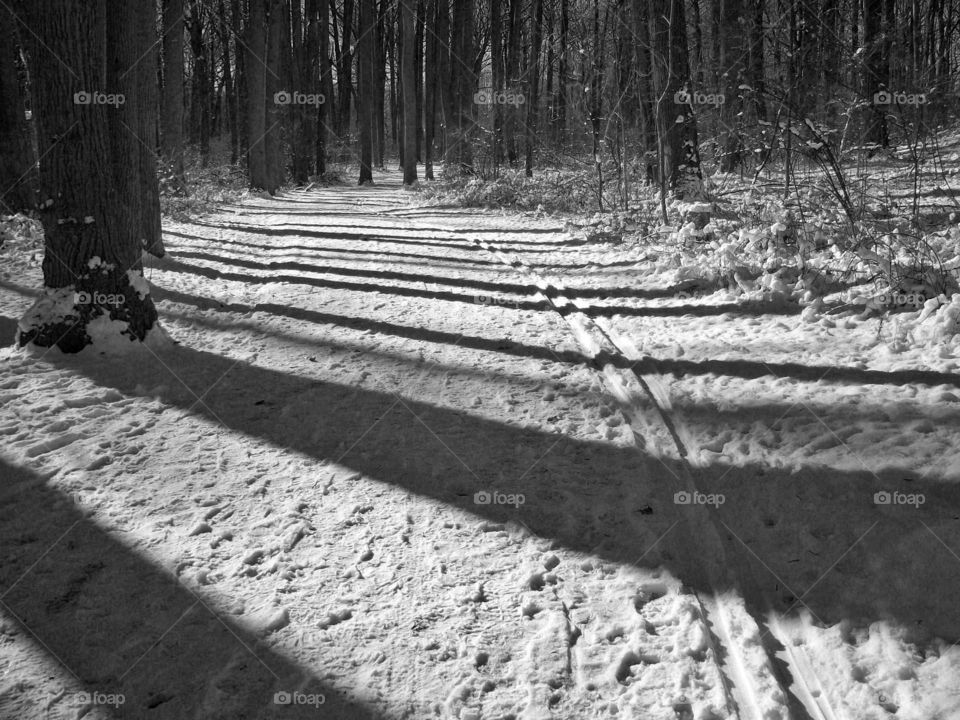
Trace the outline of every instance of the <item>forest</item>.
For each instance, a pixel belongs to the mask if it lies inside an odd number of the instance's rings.
[[[334,720],[960,720],[960,69],[960,0],[0,0],[0,720],[319,718]]]

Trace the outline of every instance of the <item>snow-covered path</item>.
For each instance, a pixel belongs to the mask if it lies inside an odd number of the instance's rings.
[[[76,692],[125,695],[122,706],[93,705],[94,717],[207,718],[697,718],[960,718],[960,628],[955,604],[960,584],[957,361],[928,353],[876,359],[866,326],[838,333],[711,296],[682,301],[639,251],[582,246],[550,219],[415,206],[387,174],[373,188],[329,188],[249,201],[202,220],[164,225],[169,257],[147,268],[165,327],[179,346],[129,362],[3,351],[0,367],[0,536],[4,549],[0,573],[0,713],[5,717],[77,717]],[[570,330],[579,313],[556,312],[513,257],[565,293],[612,342],[597,371],[590,337]],[[22,259],[0,273],[0,330],[7,336],[40,280],[36,266],[25,284]],[[652,381],[686,445],[689,462],[680,460],[632,366]],[[725,558],[749,598],[711,593],[714,558]],[[703,497],[724,498],[721,505],[676,504],[686,472]],[[875,492],[924,497],[924,503],[875,505]],[[766,625],[767,608],[789,614]],[[782,653],[785,633],[797,649]]]

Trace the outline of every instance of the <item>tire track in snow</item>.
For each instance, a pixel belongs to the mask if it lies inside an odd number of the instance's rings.
[[[705,620],[714,619],[707,627],[715,659],[727,681],[725,690],[730,708],[738,717],[753,720],[782,720],[806,718],[813,720],[848,720],[832,709],[808,657],[801,646],[795,644],[778,618],[768,594],[751,587],[764,602],[768,629],[783,647],[778,654],[764,648],[759,622],[745,609],[743,583],[754,585],[752,570],[742,562],[733,562],[724,550],[726,545],[716,524],[703,505],[678,505],[689,525],[688,551],[695,555],[713,593],[708,596],[695,593]],[[654,360],[646,358],[630,363],[623,339],[613,337],[589,316],[588,311],[564,295],[566,288],[548,283],[529,265],[516,256],[512,257],[489,241],[455,236],[491,253],[505,264],[529,278],[538,289],[537,298],[549,304],[568,324],[579,342],[626,411],[632,427],[653,428],[644,418],[644,408],[628,390],[618,369],[627,368],[654,407],[678,454],[680,475],[671,472],[685,493],[699,493],[693,474],[692,449],[696,449],[691,434],[674,420],[667,384],[658,375],[641,371],[636,365],[650,366]],[[646,439],[635,429],[639,447],[645,447]],[[791,687],[793,698],[784,690]]]

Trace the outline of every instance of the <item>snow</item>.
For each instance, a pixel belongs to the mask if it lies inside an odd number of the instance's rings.
[[[288,192],[276,199],[254,194],[201,220],[164,223],[167,256],[128,276],[135,291],[155,298],[163,324],[134,355],[123,324],[100,316],[89,327],[96,349],[124,354],[0,351],[0,535],[5,551],[0,567],[0,708],[13,718],[63,712],[72,693],[124,694],[124,712],[143,717],[275,717],[277,693],[303,693],[281,716],[356,718],[736,718],[727,687],[760,718],[784,718],[805,688],[784,685],[770,653],[805,679],[835,718],[960,718],[958,458],[960,296],[934,298],[885,320],[863,313],[877,293],[855,289],[840,312],[833,294],[745,265],[742,247],[783,231],[772,222],[716,243],[716,270],[700,271],[682,254],[628,244],[571,244],[562,222],[551,217],[419,207],[395,175],[378,174],[374,186]],[[39,262],[19,247],[0,264],[0,328],[70,311],[73,289],[43,290]],[[695,582],[713,553],[706,523],[716,527],[748,595]],[[685,471],[703,494],[725,499],[706,508],[673,502]],[[680,460],[650,398],[671,417],[691,460]],[[923,498],[924,503],[876,503],[883,492]],[[516,257],[532,270],[530,276],[507,264]],[[769,599],[773,620],[758,611]]]

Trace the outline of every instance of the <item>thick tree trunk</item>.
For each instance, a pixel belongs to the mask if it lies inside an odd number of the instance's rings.
[[[376,49],[374,45],[374,27],[376,20],[375,0],[360,0],[360,19],[358,31],[359,85],[360,102],[358,106],[358,115],[360,142],[360,168],[358,184],[372,183],[373,144],[374,122],[373,114],[376,107],[374,92],[375,83],[374,66]]]
[[[164,33],[163,40],[164,74],[163,101],[161,120],[162,154],[176,192],[185,192],[183,151],[184,147],[183,129],[184,111],[184,59],[183,55],[184,27],[183,17],[184,9],[184,0],[166,0],[163,12],[163,21]]]
[[[540,67],[539,63],[543,0],[534,0],[534,4],[532,28],[532,38],[527,72],[526,123],[525,162],[525,175],[530,178],[533,174],[533,157],[536,138],[536,128],[538,119],[539,85]]]
[[[141,242],[136,208],[128,203],[144,189],[140,182],[131,183],[131,172],[140,173],[140,140],[120,124],[131,119],[132,107],[123,118],[115,82],[149,49],[142,44],[145,34],[135,30],[153,4],[150,0],[130,0],[106,12],[105,4],[67,0],[34,0],[26,5],[25,20],[33,33],[30,48],[34,103],[39,126],[41,217],[45,233],[44,281],[47,291],[20,321],[17,343],[59,347],[63,352],[78,352],[91,343],[144,340],[156,323],[157,313],[141,272]],[[83,86],[76,94],[66,89]]]
[[[677,100],[690,86],[690,79],[683,0],[650,0],[650,29],[654,58],[654,86],[658,104],[657,119],[662,175],[668,189],[676,199],[695,200],[702,198],[703,188],[699,157],[696,120],[690,103]]]
[[[330,58],[329,53],[329,0],[310,0],[318,3],[318,8],[320,13],[318,29],[319,39],[319,54],[320,90],[324,97],[324,102],[320,105],[317,124],[317,172],[321,175],[326,172],[327,137],[328,123],[333,116],[333,89]]]
[[[520,56],[522,28],[521,0],[510,0],[509,9],[509,35],[506,68],[506,86],[515,97],[520,92],[517,85],[521,74]],[[518,162],[518,155],[516,137],[519,109],[515,106],[507,106],[504,110],[504,143],[508,160],[512,168],[516,167]]]
[[[426,34],[424,100],[424,175],[426,180],[434,180],[433,162],[435,142],[439,79],[441,74],[441,64],[439,54],[439,39],[437,27],[438,0],[427,0],[426,13]]]
[[[504,61],[502,35],[503,34],[501,4],[500,0],[490,0],[488,6],[490,17],[490,34],[492,89],[493,97],[497,97],[505,89],[504,85],[505,65]],[[503,160],[503,106],[499,103],[493,103],[492,161],[495,167],[499,167]]]
[[[266,120],[266,34],[267,20],[265,0],[249,0],[249,19],[247,29],[245,64],[247,83],[247,117],[249,146],[248,151],[248,163],[251,188],[267,189],[271,184],[267,170],[267,159],[265,142]]]
[[[136,0],[124,13],[128,18],[125,29],[135,37],[124,41],[125,47],[138,54],[125,59],[118,81],[118,86],[128,99],[121,108],[120,116],[124,118],[128,130],[136,134],[133,150],[138,155],[135,171],[137,192],[135,200],[137,229],[143,248],[156,257],[164,257],[165,251],[162,240],[157,164],[158,136],[158,39],[156,29],[156,8],[151,0]]]
[[[401,0],[402,26],[402,76],[404,133],[403,138],[403,185],[413,185],[417,180],[417,157],[416,146],[417,126],[416,59],[415,31],[416,19],[414,0]]]
[[[37,176],[35,166],[36,161],[29,127],[26,120],[24,98],[18,77],[17,64],[20,48],[17,36],[17,23],[5,4],[0,4],[0,212],[14,213],[31,209],[36,205]]]
[[[474,0],[453,0],[454,9],[451,27],[450,79],[449,102],[445,104],[448,111],[445,120],[447,135],[445,150],[444,171],[449,174],[473,174],[473,167],[474,103],[474,95],[476,84],[474,49]]]
[[[747,20],[745,3],[741,0],[717,0],[719,4],[719,25],[718,29],[719,63],[724,102],[720,107],[720,170],[727,173],[734,172],[741,166],[743,159],[742,143],[739,125],[742,120],[744,108],[742,87],[746,82],[746,59],[748,48],[745,24]]]
[[[245,59],[246,55],[242,48],[243,40],[242,12],[240,0],[231,0],[231,25],[235,51],[234,56],[236,67],[234,82],[236,90],[234,100],[237,123],[237,158],[247,158],[249,141],[247,111],[247,84]]]
[[[219,25],[219,32],[222,48],[222,56],[226,111],[230,136],[231,160],[232,165],[236,164],[238,157],[239,140],[238,129],[237,94],[237,75],[230,69],[236,50],[231,54],[231,39],[224,0],[220,0],[219,9],[220,20]]]
[[[338,87],[338,102],[339,114],[335,130],[341,141],[350,130],[350,104],[352,96],[352,69],[354,57],[351,47],[351,41],[353,33],[353,24],[354,4],[353,0],[344,0],[343,7],[343,34],[341,40],[338,61],[337,83]]]
[[[865,142],[887,148],[889,143],[886,115],[889,107],[881,101],[885,98],[880,92],[888,90],[889,72],[888,58],[884,56],[884,41],[881,25],[883,4],[882,0],[863,0],[863,24],[865,55],[862,67],[862,75],[861,79],[862,89],[868,107],[864,121],[864,138]]]
[[[266,159],[268,184],[263,188],[273,195],[284,182],[286,169],[284,159],[282,138],[284,133],[285,109],[289,107],[280,103],[278,95],[285,89],[281,87],[282,68],[283,63],[285,4],[284,0],[269,0],[269,10],[267,47],[266,92],[266,128],[264,140]]]

